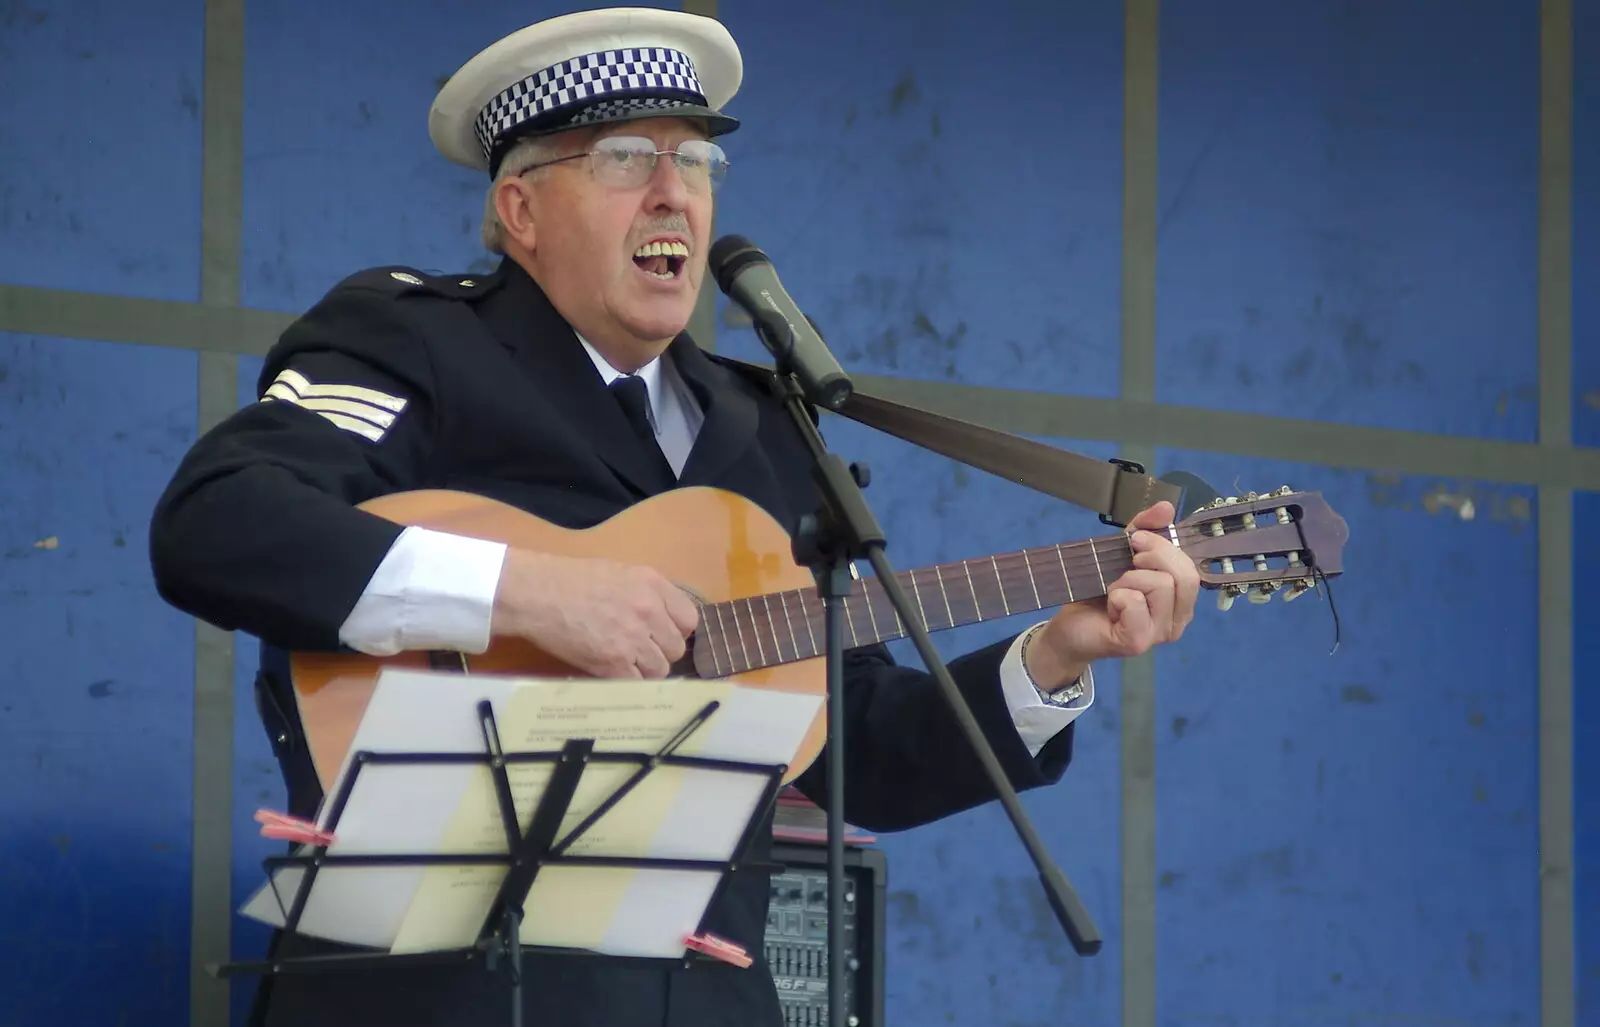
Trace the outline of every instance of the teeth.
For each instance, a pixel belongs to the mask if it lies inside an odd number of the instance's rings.
[[[683,243],[675,241],[648,243],[636,250],[634,256],[642,258],[657,256],[674,256],[687,258],[689,252],[688,247]]]

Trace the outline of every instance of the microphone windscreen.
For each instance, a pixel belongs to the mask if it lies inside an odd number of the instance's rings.
[[[708,266],[719,287],[724,293],[728,293],[734,279],[740,271],[754,263],[770,263],[770,259],[747,238],[737,235],[726,235],[716,241],[711,250],[708,259]]]

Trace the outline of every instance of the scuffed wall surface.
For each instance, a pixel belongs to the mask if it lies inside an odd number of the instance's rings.
[[[1166,452],[1161,462],[1241,490],[1291,487],[1320,491],[1350,524],[1344,576],[1332,582],[1330,605],[1313,592],[1291,603],[1201,610],[1191,637],[1158,658],[1159,1023],[1308,1024],[1355,1022],[1510,1024],[1539,1022],[1536,537],[1527,489],[1475,489],[1477,510],[1466,520],[1452,504],[1430,504],[1432,483],[1386,484],[1365,473],[1202,454]]]
[[[143,0],[137,5],[88,0],[14,0],[0,6],[0,281],[10,284],[184,301],[199,299],[200,163],[203,24],[203,0]]]
[[[1157,398],[1165,402],[1430,432],[1531,441],[1537,424],[1536,278],[1539,54],[1537,9],[1515,4],[1358,4],[1330,0],[1282,4],[1251,2],[1163,5]]]
[[[724,0],[718,13],[746,51],[746,83],[732,108],[746,123],[729,143],[734,165],[719,206],[718,231],[745,234],[770,254],[791,293],[802,298],[843,361],[856,371],[1077,394],[1115,395],[1118,385],[1120,246],[1122,27],[1119,5],[1013,5],[1014,20],[985,7],[824,0],[799,17],[757,0]]]
[[[194,437],[194,355],[87,341],[0,334],[0,626],[0,817],[0,1023],[181,1023],[187,1016],[189,929],[193,652],[192,623],[161,604],[155,594],[144,547],[148,513],[164,480]]]

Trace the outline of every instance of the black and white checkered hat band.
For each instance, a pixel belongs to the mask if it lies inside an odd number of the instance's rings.
[[[497,94],[483,107],[474,122],[475,133],[488,158],[497,142],[508,132],[532,120],[545,118],[567,108],[579,109],[592,106],[595,100],[615,94],[631,94],[635,98],[705,104],[705,99],[692,62],[687,55],[674,49],[655,47],[601,51],[580,56],[528,76]]]

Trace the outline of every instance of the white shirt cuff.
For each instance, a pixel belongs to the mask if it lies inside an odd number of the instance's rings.
[[[1023,664],[1022,649],[1029,636],[1043,624],[1039,624],[1019,635],[1008,651],[1000,666],[1000,682],[1016,728],[1030,755],[1035,756],[1054,737],[1091,706],[1094,698],[1093,668],[1088,666],[1077,683],[1082,692],[1066,706],[1051,705],[1043,700]]]
[[[340,641],[354,650],[373,656],[391,656],[403,651],[439,649],[479,655],[489,647],[494,602],[507,546],[503,544],[411,526],[405,528],[378,568],[340,630]]]

